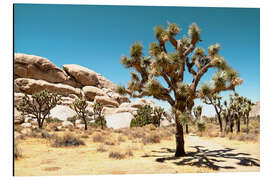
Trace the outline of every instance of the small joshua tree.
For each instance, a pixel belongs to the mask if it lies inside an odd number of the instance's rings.
[[[163,119],[162,115],[163,116],[165,112],[163,108],[159,107],[155,107],[153,111],[154,116],[153,117],[153,124],[157,127],[159,127],[161,122]]]
[[[117,88],[118,93],[123,94],[127,94],[134,98],[138,97],[151,96],[159,100],[167,101],[175,111],[174,115],[176,124],[176,149],[175,156],[177,157],[185,155],[184,145],[183,124],[178,120],[187,115],[190,116],[194,104],[194,100],[202,97],[205,91],[210,94],[218,93],[222,91],[230,90],[234,90],[235,86],[239,85],[243,82],[238,76],[237,72],[228,65],[223,57],[219,55],[219,51],[222,47],[218,44],[214,44],[208,47],[208,56],[202,47],[195,48],[201,40],[200,33],[200,28],[194,23],[190,25],[188,32],[189,37],[185,36],[177,40],[176,37],[179,33],[180,29],[176,23],[168,23],[168,28],[164,30],[163,26],[156,26],[154,31],[157,41],[150,44],[149,52],[150,56],[145,56],[143,52],[143,47],[141,43],[135,42],[130,49],[130,57],[122,56],[121,62],[125,68],[132,68],[137,72],[131,72],[131,80],[126,88],[122,85]],[[212,86],[206,85],[203,89],[199,90],[198,85],[201,79],[210,68],[216,68],[217,71],[213,77]],[[175,49],[175,51],[168,53],[165,44],[169,42]],[[188,74],[192,77],[192,81],[190,83],[185,80],[186,74]],[[166,87],[158,81],[158,78],[162,78],[166,84]]]
[[[223,132],[223,127],[221,115],[222,110],[223,106],[221,102],[222,97],[217,95],[218,94],[207,94],[204,96],[202,96],[202,99],[205,104],[212,105],[214,107],[218,120],[220,128],[220,132]]]
[[[90,111],[86,109],[88,105],[87,101],[85,101],[87,100],[83,98],[79,98],[77,99],[69,105],[70,108],[74,110],[77,114],[78,117],[84,121],[85,126],[85,130],[87,130],[87,117],[92,114],[91,113]]]
[[[101,127],[103,130],[105,126],[106,128],[106,122],[105,118],[102,114],[102,110],[103,108],[102,104],[98,103],[94,103],[93,108],[93,113],[94,119],[96,124],[101,125]]]
[[[56,94],[57,93],[51,93],[46,90],[43,90],[43,91],[36,93],[33,94],[32,97],[29,97],[29,96],[25,94],[22,99],[18,106],[16,107],[17,109],[18,110],[28,114],[30,116],[36,119],[38,123],[38,127],[41,129],[42,129],[45,119],[49,116],[50,112],[50,110],[56,106],[56,105],[61,104],[61,96]]]
[[[202,110],[202,106],[199,105],[199,106],[194,107],[193,109],[193,113],[195,117],[197,120],[201,119]]]
[[[252,111],[252,106],[255,105],[251,100],[245,97],[243,97],[242,110],[243,117],[245,118],[246,128],[246,132],[248,135],[249,131],[249,116],[251,109]]]

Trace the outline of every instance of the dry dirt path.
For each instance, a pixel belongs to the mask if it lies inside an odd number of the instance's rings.
[[[186,145],[186,149],[188,149],[186,157],[178,158],[172,157],[174,149],[164,148],[158,153],[167,153],[167,156],[157,158],[156,161],[159,162],[166,162],[170,161],[177,165],[188,165],[198,167],[204,167],[209,168],[217,172],[243,172],[260,171],[260,148],[259,143],[246,142],[242,142],[234,140],[230,140],[223,138],[206,138],[193,135],[189,135],[185,137]]]
[[[79,175],[102,174],[132,174],[165,173],[187,173],[210,172],[236,172],[259,171],[260,166],[259,143],[242,142],[233,140],[229,140],[225,138],[205,138],[191,135],[185,136],[187,156],[179,158],[174,158],[175,144],[174,139],[161,141],[161,143],[143,146],[143,143],[134,143],[127,141],[116,146],[107,146],[108,151],[101,153],[96,151],[99,144],[94,142],[89,138],[85,140],[86,146],[66,148],[53,148],[45,139],[31,138],[27,139],[21,142],[21,147],[23,151],[23,158],[15,161],[15,176],[33,176],[64,175]],[[134,156],[126,159],[118,160],[112,159],[107,156],[112,149],[118,151],[122,149],[125,150],[128,146],[135,147],[133,151]]]

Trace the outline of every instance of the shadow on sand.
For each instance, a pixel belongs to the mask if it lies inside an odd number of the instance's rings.
[[[173,163],[177,165],[186,165],[200,167],[206,167],[214,170],[227,169],[236,169],[236,167],[232,166],[228,166],[224,165],[227,161],[232,160],[233,160],[237,163],[232,163],[242,166],[260,166],[259,161],[260,160],[250,157],[250,154],[244,153],[235,153],[231,152],[235,149],[228,148],[215,150],[209,150],[206,148],[202,146],[189,146],[196,149],[196,151],[194,152],[189,152],[183,157],[174,157],[174,155],[175,149],[164,148],[160,148],[162,149],[158,151],[152,150],[153,155],[141,156],[144,157],[157,157],[156,160],[158,162],[163,163],[166,161],[174,161]],[[232,164],[231,162],[230,165]]]

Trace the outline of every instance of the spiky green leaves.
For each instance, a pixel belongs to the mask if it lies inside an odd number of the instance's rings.
[[[149,50],[149,54],[152,56],[156,56],[160,54],[161,52],[161,50],[158,44],[159,43],[154,42],[150,44]]]
[[[189,47],[190,43],[190,39],[188,38],[184,35],[180,40],[181,44],[186,47]]]
[[[168,30],[169,35],[173,36],[177,35],[180,31],[181,30],[176,23],[168,23],[168,27],[167,32]]]
[[[139,42],[134,42],[130,48],[130,56],[133,58],[137,59],[141,57],[143,53],[142,50],[143,52],[143,47],[141,43]]]
[[[123,85],[118,85],[116,89],[116,93],[120,94],[121,95],[125,95],[126,93],[125,86]]]
[[[204,49],[200,47],[199,47],[195,49],[194,54],[196,56],[202,56],[200,57],[204,56]]]
[[[147,92],[151,94],[156,95],[160,94],[161,91],[163,87],[162,86],[155,78],[153,78],[149,79],[146,83],[145,86],[144,86]]]
[[[215,89],[221,89],[225,87],[226,85],[226,73],[223,71],[218,71],[213,75],[212,79],[212,83]]]
[[[201,96],[206,96],[207,97],[211,96],[212,90],[209,84],[205,83],[201,85],[203,86],[200,87],[200,93],[203,95]]]
[[[157,40],[164,42],[168,41],[168,35],[169,35],[167,31],[164,31],[166,30],[162,27],[164,26],[159,25],[155,27],[154,30],[155,36]]]
[[[188,33],[190,37],[192,45],[193,44],[195,44],[199,39],[200,41],[200,29],[196,23],[192,23],[189,27]]]
[[[120,61],[121,63],[122,64],[123,64],[125,68],[129,68],[132,67],[132,63],[131,59],[126,57],[127,56],[122,56]]]
[[[178,117],[178,119],[179,123],[183,126],[188,124],[189,118],[189,116],[187,114],[183,113],[181,113]]]
[[[219,51],[221,48],[220,44],[216,43],[217,44],[210,45],[208,49],[208,52],[210,56],[212,56],[217,55]]]
[[[181,60],[179,54],[176,52],[172,52],[168,54],[168,59],[170,63],[175,64],[180,64],[181,62]]]
[[[182,82],[178,82],[180,83],[177,83],[177,90],[176,90],[180,97],[185,98],[187,98],[189,91],[188,92],[189,88],[188,85]]]
[[[132,71],[131,73],[130,71],[131,77],[131,79],[135,81],[139,81],[139,77],[137,73]]]
[[[228,65],[226,61],[223,57],[216,54],[216,55],[211,58],[211,64],[216,67],[220,69],[220,70],[224,70],[228,68]]]

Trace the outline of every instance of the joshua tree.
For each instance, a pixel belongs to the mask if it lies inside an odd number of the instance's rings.
[[[25,94],[22,99],[20,103],[16,108],[24,113],[26,113],[30,116],[36,119],[38,123],[38,127],[41,129],[42,129],[44,121],[49,115],[50,114],[50,110],[56,106],[56,105],[61,104],[61,96],[56,94],[57,93],[50,93],[46,90],[43,90],[43,91],[36,93],[33,94],[32,97],[29,97],[29,96]]]
[[[94,103],[93,107],[93,111],[94,119],[96,124],[101,125],[101,127],[103,130],[106,125],[106,121],[105,118],[102,114],[102,110],[103,108],[102,104],[98,103]]]
[[[86,99],[82,98],[78,98],[80,99],[77,99],[69,105],[70,108],[74,110],[77,114],[78,117],[84,121],[85,126],[85,130],[87,130],[87,117],[90,115],[92,115],[91,112],[86,109],[88,105]]]
[[[219,44],[214,44],[208,47],[208,55],[204,52],[203,48],[195,48],[200,40],[201,41],[199,28],[194,22],[189,28],[188,33],[189,37],[185,36],[178,40],[176,37],[180,30],[177,24],[173,23],[168,23],[168,28],[164,30],[163,26],[156,26],[154,31],[157,42],[150,43],[149,56],[144,56],[142,43],[136,42],[130,47],[130,57],[122,56],[121,61],[125,68],[133,68],[137,72],[131,72],[131,79],[126,89],[123,85],[117,86],[118,93],[123,94],[128,94],[132,97],[137,97],[152,96],[156,99],[166,101],[175,109],[176,135],[176,149],[175,156],[185,156],[183,129],[183,124],[179,121],[180,117],[189,116],[194,105],[194,100],[201,97],[206,93],[212,94],[227,90],[234,90],[236,86],[242,83],[242,81],[238,76],[237,72],[228,66],[224,58],[218,54],[221,47]],[[202,77],[210,68],[217,68],[217,71],[213,77],[213,86],[205,84],[201,90],[198,89],[198,85]],[[169,42],[175,49],[175,51],[168,53],[165,44]],[[186,71],[192,76],[193,80],[189,84],[185,79]],[[165,79],[163,84],[158,81],[158,78]]]
[[[161,122],[162,119],[163,121],[162,114],[163,116],[165,112],[163,108],[159,107],[155,107],[153,113],[154,113],[153,120],[153,124],[157,127],[159,127]]]
[[[202,110],[202,106],[199,105],[199,106],[194,107],[193,110],[194,115],[197,120],[199,120],[201,118]]]
[[[246,132],[248,135],[249,131],[249,116],[251,109],[252,111],[252,106],[255,105],[251,100],[245,97],[243,97],[243,101],[242,108],[243,117],[245,118],[244,120],[246,124]]]
[[[204,96],[202,96],[202,99],[205,104],[212,105],[214,107],[218,120],[220,128],[220,132],[224,131],[223,130],[222,117],[221,119],[222,106],[223,106],[221,102],[222,97],[217,95],[218,94],[208,94]]]

